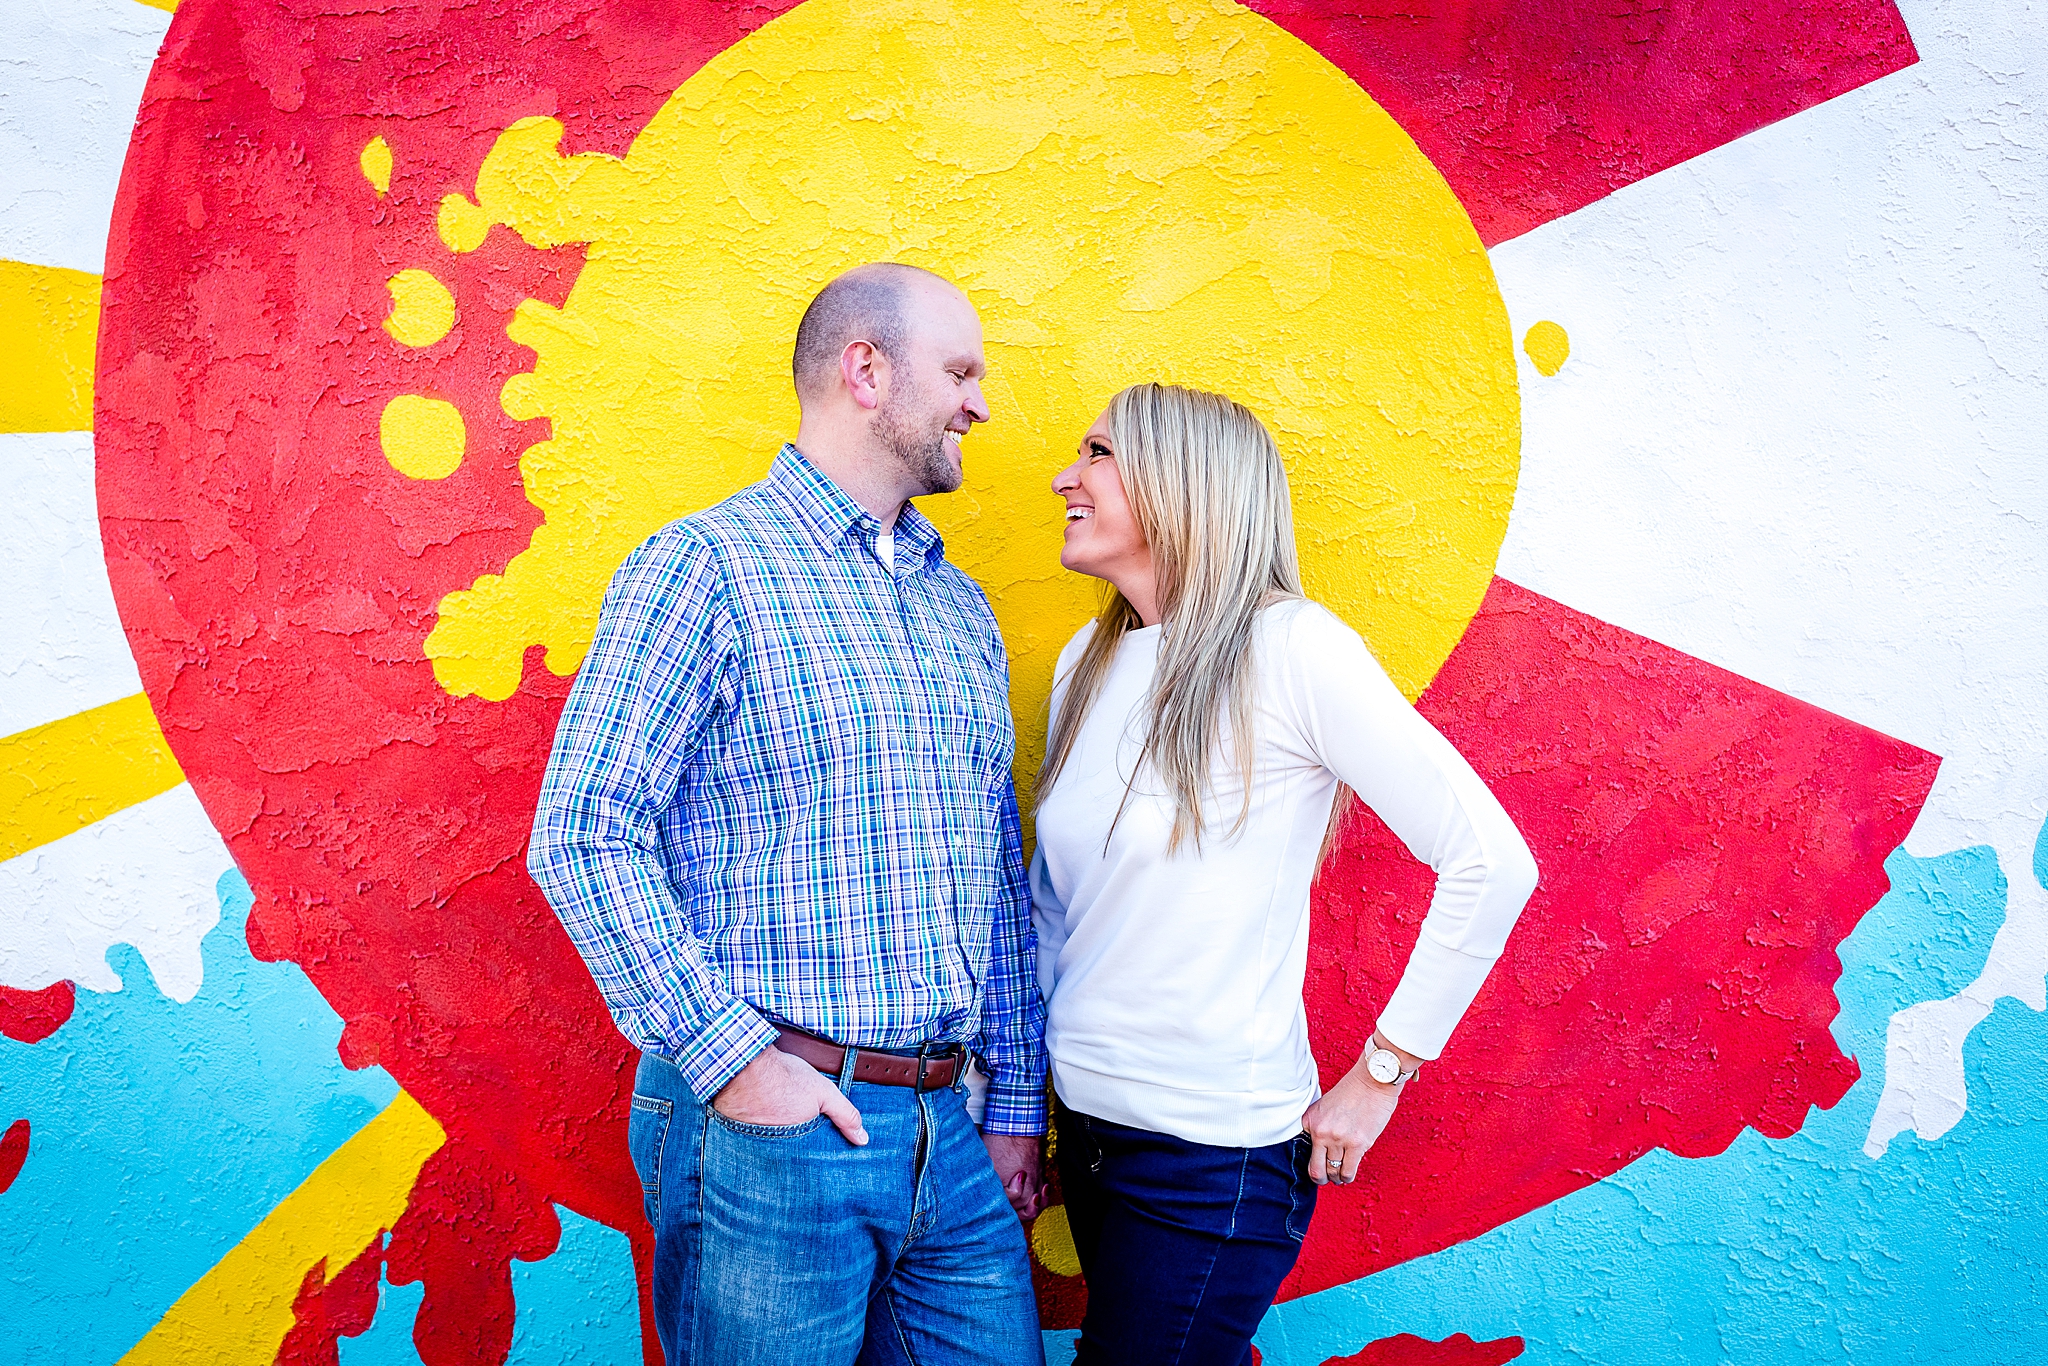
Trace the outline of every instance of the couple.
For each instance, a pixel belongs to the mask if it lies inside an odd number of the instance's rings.
[[[1320,1185],[1357,1180],[1409,1077],[1439,1051],[1486,976],[1536,879],[1516,829],[1464,760],[1405,703],[1355,632],[1300,594],[1287,481],[1272,437],[1247,409],[1216,395],[1141,383],[1115,396],[1051,486],[1068,505],[1061,564],[1108,582],[1107,605],[1059,657],[1030,874],[1023,864],[1005,650],[989,606],[908,499],[960,487],[960,437],[988,418],[980,322],[964,294],[927,271],[876,263],[841,275],[812,300],[793,347],[801,426],[764,481],[651,537],[616,572],[554,743],[528,860],[623,1030],[642,1049],[627,1138],[655,1234],[653,1312],[668,1363],[1039,1363],[1042,1353],[1023,1227],[1040,1206],[1049,1053],[1065,1203],[1090,1294],[1078,1361],[1236,1366],[1298,1252]],[[1439,876],[1418,944],[1363,1056],[1327,1093],[1319,1087],[1302,1004],[1311,881],[1348,786]]]

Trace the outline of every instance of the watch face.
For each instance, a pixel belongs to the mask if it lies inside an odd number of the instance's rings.
[[[1367,1057],[1367,1067],[1369,1074],[1377,1081],[1383,1084],[1393,1084],[1400,1076],[1400,1064],[1397,1055],[1387,1049],[1377,1049]]]

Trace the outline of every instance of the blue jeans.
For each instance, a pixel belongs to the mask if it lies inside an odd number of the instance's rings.
[[[908,1088],[850,1082],[846,1093],[863,1116],[871,1143],[856,1149],[823,1116],[793,1127],[732,1122],[695,1098],[672,1064],[643,1053],[631,1105],[629,1144],[655,1234],[652,1303],[667,1366],[783,1366],[791,1361],[843,1366],[1043,1366],[1043,1350],[1024,1236],[958,1089],[918,1093]]]
[[[1304,1136],[1263,1148],[1228,1148],[1200,1144],[1082,1114],[1062,1105],[1058,1107],[1057,1159],[1071,1229],[1089,1292],[1075,1366],[1249,1366],[1251,1338],[1296,1260],[1315,1205],[1316,1188],[1308,1177],[1309,1140]]]

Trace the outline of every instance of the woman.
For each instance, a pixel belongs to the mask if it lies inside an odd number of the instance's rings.
[[[1286,475],[1271,435],[1247,409],[1220,396],[1146,383],[1117,394],[1052,487],[1068,504],[1062,564],[1108,581],[1107,606],[1068,643],[1057,664],[1047,758],[1039,779],[1033,888],[1058,1116],[1057,1153],[1069,1216],[1090,1294],[1076,1362],[1235,1366],[1250,1360],[1250,1338],[1296,1258],[1320,1184],[1356,1180],[1415,1068],[1437,1055],[1486,976],[1537,879],[1533,860],[1508,817],[1463,759],[1399,695],[1356,632],[1301,594]],[[1345,787],[1357,792],[1439,879],[1418,944],[1359,1063],[1327,1093],[1320,1093],[1302,1000],[1312,882]]]

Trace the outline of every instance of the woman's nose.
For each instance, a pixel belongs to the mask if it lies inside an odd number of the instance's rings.
[[[1078,480],[1074,466],[1070,465],[1056,474],[1053,478],[1051,485],[1052,490],[1055,495],[1064,497],[1067,491],[1078,486]]]

